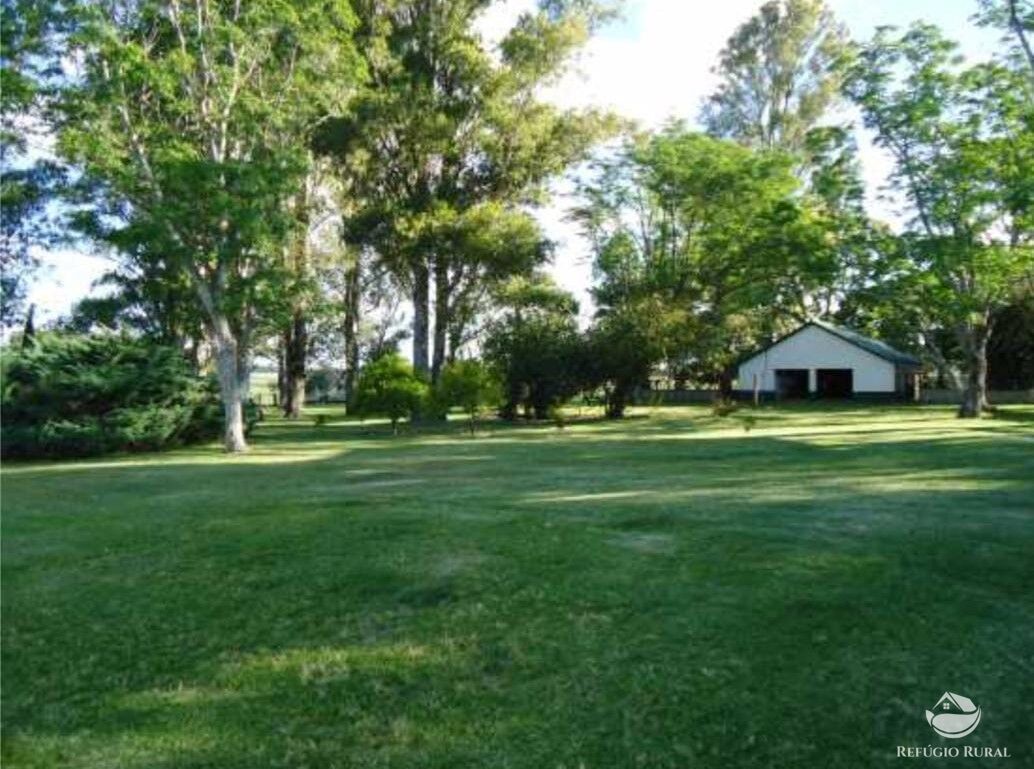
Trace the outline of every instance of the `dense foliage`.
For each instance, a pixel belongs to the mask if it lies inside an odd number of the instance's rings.
[[[354,411],[361,416],[386,416],[390,421],[393,433],[398,434],[398,422],[404,418],[411,418],[420,408],[427,396],[428,389],[426,384],[414,371],[412,365],[396,353],[389,353],[368,364],[363,370],[358,382],[354,407]]]
[[[471,434],[475,432],[477,420],[485,410],[498,403],[500,395],[500,384],[491,367],[479,360],[461,360],[447,364],[443,369],[435,390],[438,401],[444,405],[459,407],[467,415]]]
[[[503,402],[501,413],[504,418],[515,419],[522,410],[525,416],[547,419],[552,409],[575,395],[586,382],[584,359],[585,346],[577,324],[577,304],[572,297],[546,278],[512,280],[497,293],[496,300],[505,311],[488,328],[484,346],[485,357],[499,373],[503,387]]]
[[[838,220],[813,196],[802,196],[792,171],[793,157],[782,151],[758,150],[693,132],[676,123],[657,135],[632,139],[617,157],[598,164],[582,191],[584,202],[574,213],[593,247],[596,301],[602,315],[624,312],[646,301],[664,309],[669,316],[664,350],[670,369],[682,377],[728,386],[728,367],[737,355],[784,324],[793,324],[821,307],[827,287],[836,285],[846,253],[830,235]],[[655,315],[639,315],[649,322]]]
[[[182,351],[194,370],[217,373],[227,450],[245,450],[243,407],[255,358],[277,360],[279,401],[287,417],[300,417],[313,364],[344,371],[342,387],[353,402],[361,368],[407,339],[415,371],[431,390],[422,412],[438,416],[451,399],[437,386],[446,366],[479,350],[503,382],[505,416],[547,414],[579,391],[602,392],[612,417],[650,377],[731,391],[731,362],[811,316],[830,317],[922,355],[939,380],[967,390],[966,415],[983,410],[987,380],[1030,384],[1023,306],[1031,293],[1034,238],[1034,63],[1029,40],[1029,2],[978,0],[973,21],[1001,30],[1004,46],[987,62],[966,66],[935,26],[919,24],[902,33],[882,28],[867,43],[852,43],[824,0],[768,0],[730,36],[715,65],[716,84],[701,113],[702,133],[677,123],[643,134],[604,111],[560,107],[545,96],[617,6],[609,0],[538,0],[514,9],[508,28],[483,25],[504,0],[253,0],[247,3],[105,2],[56,3],[3,0],[3,227],[0,324],[33,325],[21,299],[37,253],[60,234],[85,237],[115,256],[103,297],[83,300],[61,326],[79,332],[121,330]],[[535,213],[573,167],[581,195],[571,214],[590,244],[597,314],[590,329],[581,328],[573,302],[539,280],[555,249]],[[871,219],[856,139],[841,101],[853,100],[877,144],[893,158],[889,189],[914,218],[896,226]],[[37,131],[51,148],[34,164],[31,138]],[[622,142],[594,148],[625,130]]]
[[[589,332],[583,357],[586,371],[586,380],[590,387],[602,391],[606,414],[610,418],[622,418],[637,388],[648,386],[651,370],[666,357],[666,350],[685,328],[682,312],[664,307],[664,303],[653,299],[629,304],[603,315]]]
[[[46,333],[36,335],[21,347],[4,349],[2,404],[4,457],[59,457],[92,455],[115,451],[155,450],[218,436],[223,414],[211,383],[194,375],[179,350],[117,335],[81,335]]]
[[[890,185],[908,204],[913,218],[898,240],[899,258],[892,275],[903,291],[895,298],[916,316],[915,323],[927,333],[927,345],[941,328],[950,332],[958,342],[966,381],[961,416],[978,416],[987,405],[988,347],[997,312],[1020,298],[1034,275],[1034,90],[1027,72],[995,62],[961,67],[956,45],[932,25],[917,23],[904,32],[881,29],[870,42],[858,48],[847,71],[846,91],[861,109],[867,126],[874,131],[877,145],[888,151],[894,161]]]

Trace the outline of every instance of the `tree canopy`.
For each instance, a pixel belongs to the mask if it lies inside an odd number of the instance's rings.
[[[330,111],[340,109],[363,72],[353,35],[356,19],[350,4],[342,0],[312,3],[256,0],[247,3],[188,5],[177,3],[85,3],[71,43],[81,60],[81,75],[64,93],[59,147],[63,155],[82,169],[83,208],[77,222],[84,231],[188,281],[195,305],[215,352],[226,416],[225,446],[233,452],[244,448],[242,409],[255,333],[285,299],[282,255],[295,223],[285,204],[305,179],[308,137],[315,124]]]
[[[815,127],[839,96],[840,77],[835,65],[846,44],[846,33],[822,0],[768,0],[755,15],[736,30],[722,51],[715,72],[720,77],[720,86],[705,102],[702,117],[707,130],[717,136],[731,138],[765,149],[781,148],[792,151],[802,150],[808,131]]]
[[[871,42],[860,47],[848,72],[847,91],[862,109],[866,125],[875,132],[877,143],[895,159],[891,182],[913,217],[900,242],[905,259],[902,263],[915,290],[911,297],[936,323],[954,332],[965,356],[967,383],[963,415],[978,415],[986,405],[986,352],[996,310],[1007,304],[1034,275],[1034,101],[1025,73],[993,62],[961,68],[956,58],[956,45],[945,39],[936,27],[917,23],[903,33],[882,29]]]

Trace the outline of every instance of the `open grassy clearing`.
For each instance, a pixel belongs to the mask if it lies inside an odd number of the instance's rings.
[[[968,695],[984,709],[982,724],[964,744],[1009,747],[1016,767],[1034,759],[1034,408],[1010,407],[993,420],[957,421],[949,408],[762,409],[748,433],[740,416],[718,420],[702,407],[644,410],[622,423],[585,421],[567,427],[493,427],[470,439],[457,427],[391,439],[383,425],[333,421],[325,427],[272,421],[258,428],[250,455],[227,458],[214,447],[112,459],[10,466],[3,471],[3,760],[10,767],[521,767],[897,767],[896,745],[943,745],[922,717],[946,689]]]

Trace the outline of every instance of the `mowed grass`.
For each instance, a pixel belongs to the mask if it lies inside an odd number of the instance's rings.
[[[568,426],[490,427],[473,438],[454,428],[390,438],[386,426],[333,419],[324,427],[273,421],[259,427],[249,456],[225,457],[214,447],[121,458],[5,467],[3,477],[3,762],[5,767],[419,768],[842,767],[933,765],[895,757],[897,746],[1008,746],[1012,760],[959,760],[958,766],[1034,765],[1034,407],[1010,407],[980,422],[958,421],[947,408],[761,409],[752,420],[713,417],[703,406],[640,411],[620,424],[589,420]],[[983,708],[982,723],[969,738],[951,743],[933,734],[923,714],[947,690],[967,695]]]

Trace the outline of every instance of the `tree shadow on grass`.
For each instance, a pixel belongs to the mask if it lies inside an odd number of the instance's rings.
[[[138,467],[17,477],[5,500],[5,759],[16,763],[157,767],[370,766],[658,766],[856,766],[862,749],[869,764],[891,763],[892,746],[930,740],[918,706],[949,669],[960,691],[985,691],[999,709],[980,737],[989,744],[1022,744],[1032,712],[1019,677],[1006,675],[1034,644],[1034,625],[1025,596],[1032,578],[1028,456],[1019,445],[964,433],[920,447],[885,436],[831,447],[802,439],[745,435],[674,441],[587,435],[570,440],[415,442],[385,453],[375,440],[354,442],[345,453],[258,468],[234,463]],[[865,712],[867,734],[842,727]]]
[[[1034,431],[1034,407],[998,406],[990,414],[993,420],[997,422],[1013,422],[1029,426]]]

